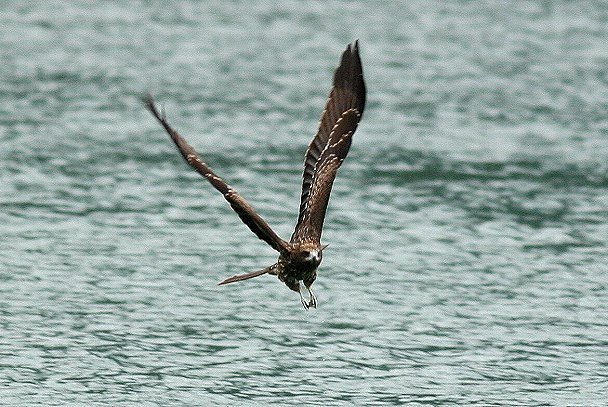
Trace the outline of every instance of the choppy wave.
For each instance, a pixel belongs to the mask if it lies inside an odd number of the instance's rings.
[[[282,2],[279,9],[268,2],[175,2],[171,7],[155,2],[2,2],[0,16],[0,398],[5,405],[321,405],[605,405],[607,240],[608,236],[606,82],[607,9],[602,1],[500,2]],[[217,287],[222,278],[273,264],[277,254],[249,232],[220,195],[187,166],[139,100],[150,91],[165,108],[169,119],[213,168],[246,197],[282,237],[290,236],[296,219],[304,151],[314,131],[339,53],[353,39],[359,37],[369,93],[368,105],[351,150],[334,185],[323,237],[328,246],[314,287],[321,307],[315,312],[303,312],[296,295],[270,275],[235,286]]]

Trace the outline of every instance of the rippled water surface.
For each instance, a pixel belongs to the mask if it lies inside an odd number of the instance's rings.
[[[608,7],[604,1],[436,1],[155,2],[149,1],[1,2],[0,11],[0,399],[2,405],[318,405],[527,405],[602,406],[608,391],[608,56]],[[170,120],[217,171],[245,196],[283,237],[289,238],[298,212],[303,152],[314,132],[342,49],[359,37],[369,93],[366,113],[336,182],[326,221],[324,244],[329,242],[315,287],[320,309],[304,312],[296,294],[269,276],[230,286],[215,286],[224,277],[264,267],[275,261],[275,253],[243,226],[220,195],[185,165],[162,130],[138,100],[148,90],[163,104]]]

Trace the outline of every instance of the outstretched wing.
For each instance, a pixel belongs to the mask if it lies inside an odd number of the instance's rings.
[[[201,160],[195,150],[167,122],[164,114],[160,114],[155,105],[153,98],[149,95],[143,100],[146,106],[168,133],[184,158],[197,172],[203,176],[221,193],[241,219],[259,239],[263,240],[276,250],[280,252],[286,251],[289,246],[289,243],[281,239],[264,220],[261,216],[258,215],[250,204],[243,198],[230,186],[214,173],[208,165]]]
[[[322,114],[318,132],[311,142],[305,156],[301,201],[298,221],[291,242],[301,242],[305,240],[320,241],[323,224],[330,193],[337,171],[348,152],[352,137],[362,116],[365,105],[366,91],[359,52],[358,41],[349,45],[342,55],[341,62],[334,75],[333,85],[325,109]]]

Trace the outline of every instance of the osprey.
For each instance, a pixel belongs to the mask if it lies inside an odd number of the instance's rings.
[[[322,114],[318,131],[308,147],[305,155],[302,190],[298,221],[290,241],[282,240],[247,201],[217,175],[199,156],[196,152],[168,123],[164,114],[159,112],[151,96],[147,96],[144,101],[147,108],[166,130],[188,164],[204,177],[221,193],[241,219],[257,237],[279,252],[278,262],[261,270],[231,277],[219,283],[221,285],[245,280],[266,274],[275,275],[292,290],[299,293],[301,301],[305,309],[317,307],[317,301],[310,287],[317,277],[317,269],[322,259],[322,252],[327,246],[320,243],[324,220],[332,186],[338,170],[349,150],[353,135],[363,114],[366,96],[366,92],[357,40],[343,52],[340,64],[334,75],[333,84],[325,109]],[[308,300],[304,296],[304,288],[308,293]]]

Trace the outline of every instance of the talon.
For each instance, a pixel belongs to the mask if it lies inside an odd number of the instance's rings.
[[[305,286],[302,282],[303,281],[299,281],[299,293],[301,302],[305,309],[307,310],[311,307],[316,308],[316,300],[313,295],[312,297],[312,291],[311,293],[310,288],[306,287]],[[303,294],[304,289],[305,287],[310,295],[309,300],[309,301],[306,300]]]
[[[299,281],[298,284],[299,284],[299,288],[298,293],[299,293],[301,302],[303,306],[306,310],[308,310],[310,306],[309,304],[304,297],[303,292],[303,285],[301,281]]]
[[[315,308],[316,310],[317,306],[317,301],[312,291],[308,286],[307,288],[309,293],[310,299],[309,303],[309,307]]]

